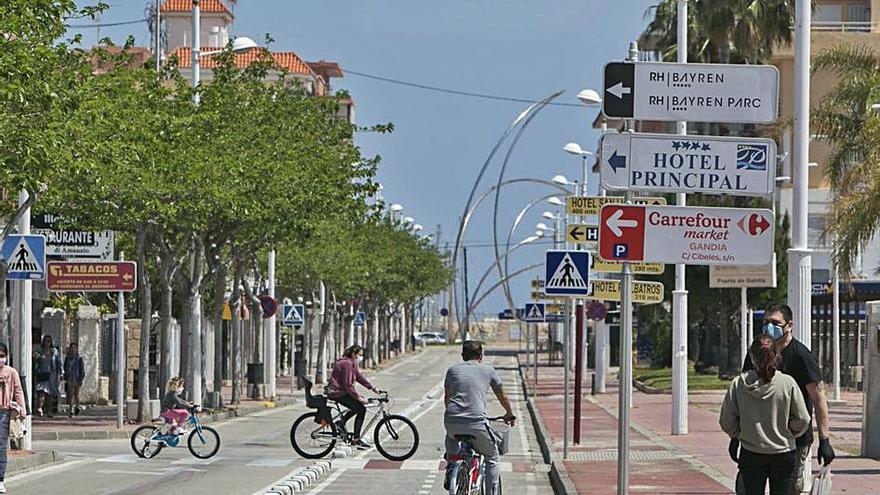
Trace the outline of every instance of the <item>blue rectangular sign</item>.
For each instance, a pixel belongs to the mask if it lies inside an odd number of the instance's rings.
[[[46,274],[45,237],[41,235],[10,235],[4,240],[2,248],[2,254],[7,264],[7,280],[43,280]]]
[[[550,250],[546,252],[545,267],[546,274],[544,292],[548,295],[573,296],[585,296],[590,294],[589,271],[590,261],[588,252],[584,251]]]

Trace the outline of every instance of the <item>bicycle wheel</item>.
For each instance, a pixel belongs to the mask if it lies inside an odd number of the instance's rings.
[[[455,491],[450,490],[451,495],[471,495],[471,474],[469,469],[467,463],[463,461],[459,461],[456,470],[456,476],[454,482],[451,486]]]
[[[138,428],[132,433],[130,441],[132,449],[138,457],[149,459],[156,456],[163,447],[163,442],[156,442],[151,440],[158,430],[155,426],[149,425],[145,425]]]
[[[375,445],[380,454],[391,461],[402,461],[408,459],[415,454],[419,444],[419,434],[413,422],[404,416],[396,415],[386,415],[376,426],[374,432],[374,439]]]
[[[207,459],[215,455],[219,449],[221,444],[219,433],[213,428],[206,426],[202,426],[192,431],[188,437],[187,442],[188,448],[192,455],[200,459]]]
[[[319,459],[324,457],[331,452],[336,443],[335,429],[331,423],[323,427],[320,423],[314,423],[318,412],[311,412],[301,415],[293,424],[290,431],[290,437],[291,445],[298,454],[307,459]]]

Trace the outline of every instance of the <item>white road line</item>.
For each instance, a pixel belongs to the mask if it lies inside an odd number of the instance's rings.
[[[131,454],[122,454],[120,455],[113,456],[97,459],[97,462],[104,463],[112,463],[131,464],[135,464],[141,459],[135,455]]]
[[[306,495],[314,495],[322,492],[331,484],[338,478],[348,470],[343,468],[336,471],[329,476],[320,484],[315,487],[310,491],[306,492]]]
[[[263,458],[251,461],[245,464],[245,466],[252,467],[269,467],[273,468],[280,467],[284,467],[290,464],[294,460],[291,458]]]
[[[166,471],[148,471],[126,470],[98,470],[94,473],[101,474],[121,474],[126,475],[147,476],[164,476],[170,474]]]
[[[49,466],[41,469],[26,472],[8,477],[5,481],[19,481],[31,478],[41,478],[60,471],[65,471],[74,468],[83,464],[92,463],[96,461],[88,459],[82,459]]]

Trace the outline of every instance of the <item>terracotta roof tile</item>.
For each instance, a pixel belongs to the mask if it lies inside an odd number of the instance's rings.
[[[191,12],[192,8],[192,0],[165,0],[161,7],[161,12]],[[219,0],[200,0],[200,8],[201,12],[212,13],[225,13],[232,17],[234,14],[226,7],[224,3]]]
[[[315,76],[316,74],[295,52],[270,52],[272,57],[279,66],[283,67],[291,73],[298,74],[306,74]],[[266,50],[262,48],[256,48],[240,53],[235,53],[234,60],[237,67],[244,68],[248,66],[259,59],[261,53],[265,53]],[[179,60],[179,65],[182,69],[191,67],[191,49],[187,46],[181,46],[172,51],[169,55],[169,58],[176,55]],[[201,62],[203,68],[212,68],[217,67],[218,63],[213,57],[202,57]],[[201,47],[202,53],[213,51],[222,50],[222,48],[214,47]]]

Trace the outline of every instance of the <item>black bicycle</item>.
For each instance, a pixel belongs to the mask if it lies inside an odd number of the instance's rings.
[[[291,445],[298,454],[307,459],[320,459],[331,453],[338,441],[350,445],[354,443],[354,435],[347,426],[348,421],[356,414],[323,395],[312,395],[311,390],[313,384],[304,378],[300,378],[304,382],[307,407],[316,410],[304,414],[295,420],[290,430]],[[403,461],[413,456],[418,448],[419,442],[419,435],[415,424],[405,416],[388,413],[392,402],[387,392],[379,392],[380,397],[368,399],[366,406],[368,410],[373,409],[372,418],[363,428],[363,432],[367,432],[373,427],[374,446],[384,458],[394,461]]]

